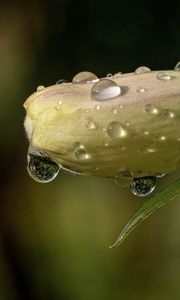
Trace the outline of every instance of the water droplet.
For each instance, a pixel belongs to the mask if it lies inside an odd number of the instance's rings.
[[[149,135],[149,132],[145,130],[144,133],[144,135]]]
[[[148,72],[151,72],[151,69],[145,66],[140,66],[142,67],[138,67],[135,71],[136,74],[140,74]]]
[[[84,145],[82,144],[78,141],[76,141],[73,145],[73,147],[76,149],[80,149],[78,148],[84,149]]]
[[[139,151],[145,153],[152,153],[156,152],[156,149],[150,144],[144,144],[140,146]]]
[[[64,79],[59,79],[56,83],[56,85],[64,84],[68,83],[68,80]]]
[[[86,149],[82,149],[80,148],[76,150],[75,153],[76,158],[80,160],[87,160],[91,157],[90,156],[85,150]]]
[[[109,123],[107,127],[107,134],[111,137],[122,137],[122,138],[126,136],[127,136],[127,132],[121,124],[122,123],[120,123],[116,121]]]
[[[118,110],[116,108],[112,108],[111,111],[113,114],[117,114],[118,112]]]
[[[145,104],[145,111],[151,114],[158,114],[159,113],[159,109],[155,106],[151,104],[147,104],[146,106]]]
[[[98,124],[95,122],[94,122],[92,118],[88,118],[86,121],[85,125],[87,129],[95,130],[98,129]]]
[[[27,157],[27,164],[28,162],[27,169],[29,174],[34,180],[39,182],[41,183],[45,183],[50,182],[55,179],[59,172],[59,165],[53,161],[48,157],[37,155],[32,154],[28,154]]]
[[[37,88],[37,92],[39,92],[45,89],[45,86],[41,85],[40,84]]]
[[[154,191],[156,184],[156,177],[154,176],[148,176],[146,177],[134,178],[131,184],[130,183],[130,188],[133,194],[136,195],[140,197],[144,197],[149,195]]]
[[[167,81],[172,79],[172,76],[166,72],[159,72],[157,75],[157,79],[160,80],[162,80]]]
[[[113,78],[113,74],[111,73],[109,73],[105,76],[108,78]]]
[[[156,176],[157,178],[161,178],[165,176],[167,174],[162,173],[164,174],[158,173],[156,173]]]
[[[94,74],[90,72],[84,71],[82,72],[81,72],[75,75],[72,81],[72,83],[82,83],[80,84],[93,83],[99,81],[98,77]]]
[[[109,79],[103,79],[96,83],[95,83],[91,90],[91,96],[93,100],[102,101],[112,99],[117,97],[121,94],[121,90],[120,86],[119,86],[113,81]]]
[[[114,78],[118,78],[122,76],[122,72],[117,72],[119,73],[114,74]]]
[[[117,173],[115,177],[115,182],[117,185],[124,186],[129,186],[133,179],[133,173],[132,171],[125,168],[121,168],[123,169],[120,169]]]
[[[138,87],[136,91],[139,93],[144,93],[148,90],[142,87]]]
[[[163,117],[173,119],[175,117],[175,113],[171,111],[168,109],[163,109],[161,112],[161,113]]]
[[[95,106],[95,110],[99,111],[101,108],[101,104],[100,106],[99,104]]]
[[[174,71],[180,71],[180,60],[176,65],[174,69]]]
[[[128,128],[131,124],[129,121],[126,121],[125,124]]]

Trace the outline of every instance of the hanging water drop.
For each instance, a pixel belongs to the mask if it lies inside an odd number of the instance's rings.
[[[84,71],[82,72],[81,72],[75,75],[72,81],[72,83],[80,84],[93,83],[99,81],[98,77],[94,74],[90,72]]]
[[[167,81],[172,79],[172,76],[166,72],[159,72],[157,75],[157,79],[160,80],[162,80]]]
[[[68,80],[64,79],[59,79],[56,83],[56,85],[64,84],[68,83]]]
[[[96,83],[95,83],[91,90],[91,97],[93,100],[102,101],[112,99],[117,97],[121,94],[121,90],[120,86],[119,86],[113,81],[109,79],[103,79]]]
[[[135,74],[140,74],[144,73],[151,72],[151,69],[145,66],[140,66],[142,67],[138,67],[135,71]]]
[[[156,184],[156,177],[154,176],[150,176],[146,177],[134,178],[131,184],[130,183],[130,188],[133,194],[140,197],[144,197],[149,195],[154,191]]]
[[[180,71],[180,60],[176,65],[174,69],[174,71]]]
[[[127,134],[127,130],[121,125],[122,124],[116,121],[113,122],[109,123],[107,127],[107,134],[111,137],[115,137],[122,138],[120,137],[124,138]]]
[[[27,156],[27,169],[30,176],[36,181],[42,183],[46,183],[50,182],[55,179],[59,172],[59,165],[53,161],[48,157],[43,156],[39,155],[29,154]]]

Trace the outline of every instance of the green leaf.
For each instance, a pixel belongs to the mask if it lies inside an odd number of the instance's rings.
[[[179,194],[180,194],[180,179],[177,179],[175,182],[171,183],[171,185],[162,191],[158,193],[153,197],[144,202],[142,205],[132,217],[123,229],[114,243],[110,248],[112,248],[120,245],[132,230],[136,228],[136,226],[144,220],[151,214],[164,205],[169,201],[173,199]]]

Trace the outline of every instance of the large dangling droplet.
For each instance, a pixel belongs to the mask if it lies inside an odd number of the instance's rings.
[[[103,79],[96,83],[95,83],[91,90],[91,97],[93,100],[102,101],[112,99],[117,97],[121,94],[121,90],[120,86],[119,86],[113,81],[109,79]]]
[[[36,181],[42,183],[46,183],[50,182],[55,179],[59,172],[59,165],[53,161],[48,157],[43,156],[39,155],[29,154],[27,156],[27,169],[30,176]]]
[[[133,194],[140,197],[144,197],[149,195],[154,191],[156,183],[156,177],[154,176],[147,176],[149,177],[134,178],[131,184],[130,183],[130,188]]]
[[[94,74],[90,72],[84,71],[82,72],[81,72],[75,75],[72,81],[72,83],[80,84],[93,83],[98,81],[99,80],[97,76]]]
[[[174,71],[180,71],[180,60],[176,65],[174,69]]]

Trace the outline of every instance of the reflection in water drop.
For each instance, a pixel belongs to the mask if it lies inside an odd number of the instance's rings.
[[[180,60],[176,65],[174,69],[174,71],[180,71]]]
[[[113,81],[109,79],[103,79],[96,83],[95,83],[91,90],[91,97],[93,100],[102,101],[111,99],[117,97],[121,94],[121,90],[120,86],[119,86]]]
[[[154,191],[156,184],[156,177],[154,176],[150,176],[146,177],[134,178],[131,184],[130,183],[130,188],[133,194],[138,196],[140,197],[144,197],[149,195]]]
[[[48,157],[38,155],[30,154],[28,152],[27,159],[27,169],[29,174],[34,180],[39,182],[41,183],[45,183],[50,182],[55,179],[59,172],[59,165],[53,161]]]
[[[94,74],[90,72],[84,71],[82,72],[81,72],[75,75],[72,81],[72,83],[79,83],[83,84],[97,82],[99,80],[97,76]]]
[[[107,134],[111,137],[122,137],[122,138],[126,136],[127,134],[127,132],[119,122],[115,121],[110,123],[109,123],[107,127]]]
[[[41,85],[40,84],[37,88],[37,92],[39,92],[45,89],[45,86]]]
[[[172,76],[166,72],[159,72],[157,75],[157,79],[160,80],[162,80],[167,81],[172,79]]]
[[[140,74],[148,72],[151,72],[151,69],[145,66],[140,66],[142,67],[138,67],[135,71],[135,74]]]

